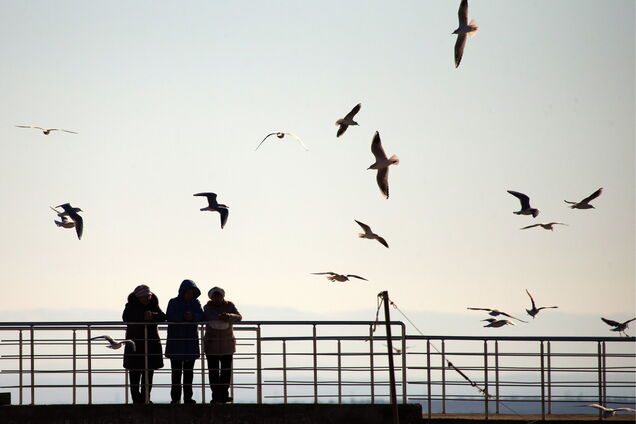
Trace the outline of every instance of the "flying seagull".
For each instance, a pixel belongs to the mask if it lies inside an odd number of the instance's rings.
[[[636,409],[630,408],[608,408],[604,406],[597,404],[588,404],[586,405],[581,405],[584,407],[593,407],[598,409],[603,412],[602,413],[602,418],[607,418],[615,415],[617,411],[636,412]]]
[[[376,180],[379,187],[384,196],[388,199],[389,197],[388,170],[390,165],[399,164],[399,159],[395,154],[388,158],[382,146],[378,130],[376,131],[373,138],[371,146],[371,150],[375,157],[375,162],[366,169],[373,169],[377,170]]]
[[[545,307],[547,306],[537,308],[534,300],[532,296],[526,288],[526,292],[530,298],[532,304],[532,308],[530,310],[526,309],[527,313],[534,318],[542,309],[554,308],[558,308],[558,306],[553,306]]]
[[[455,55],[455,63],[457,69],[462,59],[464,49],[466,42],[467,35],[474,35],[479,29],[476,22],[472,19],[468,24],[468,0],[462,0],[458,11],[459,25],[457,29],[451,34],[456,34],[457,38],[454,49]]]
[[[97,336],[90,339],[90,340],[94,340],[103,339],[109,342],[109,345],[105,346],[111,349],[118,349],[122,347],[122,345],[126,345],[131,346],[132,350],[135,351],[136,347],[134,341],[126,339],[127,340],[116,341],[111,337],[107,335],[100,335],[102,336]]]
[[[75,227],[78,238],[80,241],[83,233],[83,218],[77,213],[83,211],[79,208],[73,207],[68,203],[59,205],[55,208],[62,208],[64,212],[59,212],[58,215],[62,220],[61,225],[57,222],[55,223],[59,226],[62,226],[66,228],[70,228]],[[74,225],[71,225],[67,222],[70,218]],[[54,208],[51,209],[55,210]]]
[[[490,323],[483,327],[499,328],[506,325],[515,325],[512,321],[506,320],[498,320],[494,318],[488,318],[481,321],[487,321]]]
[[[535,218],[540,213],[539,209],[532,208],[530,205],[530,200],[528,196],[522,193],[515,191],[508,190],[506,191],[519,199],[521,204],[521,210],[512,213],[519,215],[531,215]]]
[[[503,315],[507,317],[515,319],[522,322],[527,323],[527,321],[522,320],[515,317],[497,309],[483,308],[468,307],[467,309],[472,310],[477,310],[488,311],[489,315],[496,317],[500,315]]]
[[[229,207],[223,204],[219,204],[216,199],[217,195],[214,193],[208,192],[203,193],[197,193],[192,196],[203,196],[207,198],[209,205],[206,207],[200,209],[200,211],[206,211],[217,212],[220,214],[221,224],[221,228],[223,229],[227,221],[229,213]]]
[[[339,137],[347,131],[348,126],[355,126],[360,125],[353,120],[356,114],[360,111],[361,103],[358,103],[345,117],[337,120],[335,124],[339,126],[337,133],[337,137]]]
[[[76,132],[60,128],[45,128],[37,126],[16,125],[16,127],[23,128],[27,128],[38,129],[42,131],[44,135],[48,135],[53,131],[61,131],[74,134],[79,134]]]
[[[389,248],[389,246],[385,239],[376,234],[372,232],[371,228],[367,225],[359,221],[355,220],[356,223],[361,226],[364,231],[364,233],[359,233],[358,236],[359,238],[376,239],[376,240],[387,248]]]
[[[298,140],[302,146],[305,150],[309,150],[300,138],[294,134],[290,132],[273,132],[269,134],[259,143],[255,150],[259,150],[258,149],[263,143],[266,139],[273,135],[275,135],[277,138],[282,139],[286,136],[290,136]]]
[[[366,281],[368,281],[367,279],[357,275],[349,274],[343,275],[345,274],[339,274],[332,272],[321,272],[319,273],[311,273],[314,275],[329,275],[325,278],[333,282],[336,281],[342,282],[346,281],[350,281],[349,278],[354,278]]]
[[[587,209],[594,208],[594,206],[590,205],[589,202],[590,202],[598,197],[602,194],[603,188],[600,188],[592,194],[586,198],[578,202],[573,202],[565,200],[563,201],[571,205],[570,208],[575,209]]]
[[[61,217],[61,221],[54,220],[54,222],[58,227],[69,228],[73,228],[75,227],[75,223],[66,215],[62,215]],[[59,216],[60,212],[56,209],[52,207],[49,207]]]
[[[629,327],[629,323],[635,320],[636,320],[636,318],[633,318],[629,320],[622,323],[621,323],[601,317],[601,320],[607,324],[615,328],[610,329],[610,331],[615,331],[623,334],[627,337],[628,336],[625,330]]]
[[[563,223],[557,222],[551,222],[549,223],[540,223],[523,227],[520,229],[522,230],[540,226],[544,229],[553,231],[553,226],[558,224],[559,225],[568,225]]]

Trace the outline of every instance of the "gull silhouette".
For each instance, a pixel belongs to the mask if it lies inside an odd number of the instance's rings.
[[[290,132],[273,132],[265,136],[265,137],[259,144],[256,148],[255,150],[259,150],[258,149],[263,143],[266,140],[271,136],[274,135],[279,139],[283,139],[286,136],[290,136],[298,140],[302,146],[305,150],[309,150],[304,143],[299,137],[294,134]]]
[[[522,322],[527,323],[527,321],[522,320],[511,315],[505,312],[501,311],[497,309],[483,308],[468,307],[467,309],[471,310],[475,310],[488,311],[489,315],[496,317],[500,315],[503,315],[507,317],[515,319]]]
[[[70,228],[75,227],[77,236],[80,241],[83,233],[83,218],[77,213],[83,211],[79,208],[73,207],[68,203],[59,205],[55,208],[63,208],[63,212],[59,212],[54,208],[51,208],[57,212],[59,216],[62,220],[61,224],[56,221],[57,227],[62,226],[65,228]],[[73,225],[70,225],[67,221],[69,219],[73,221]]]
[[[532,306],[530,310],[526,309],[527,313],[534,318],[542,309],[554,308],[558,308],[558,306],[551,306],[545,307],[547,306],[537,308],[534,300],[532,296],[526,288],[526,292],[530,298],[532,305]]]
[[[621,323],[616,321],[611,320],[601,317],[601,320],[607,324],[615,328],[610,329],[610,331],[615,331],[620,333],[618,334],[623,334],[627,337],[628,336],[625,330],[629,327],[629,323],[635,320],[636,320],[636,318],[633,318],[627,321]]]
[[[118,349],[125,345],[131,346],[132,350],[134,351],[136,350],[136,346],[134,342],[134,341],[126,339],[127,340],[116,341],[111,337],[107,335],[100,335],[102,336],[97,336],[90,339],[91,340],[96,340],[103,339],[107,341],[110,344],[105,346],[111,349]]]
[[[507,192],[518,198],[521,204],[521,210],[512,213],[519,215],[531,215],[536,218],[540,212],[539,209],[532,208],[530,205],[530,200],[528,196],[522,193],[515,191],[507,190]]]
[[[349,278],[354,278],[366,281],[368,281],[367,279],[357,275],[351,274],[340,274],[332,272],[321,272],[319,273],[311,273],[314,275],[327,275],[327,279],[333,282],[334,281],[344,282],[345,281],[349,281]]]
[[[369,226],[359,221],[355,220],[356,223],[361,226],[364,231],[364,233],[359,233],[358,236],[360,238],[374,239],[376,240],[387,248],[389,248],[389,246],[385,239],[374,233],[373,232]]]
[[[356,114],[360,111],[361,103],[358,103],[345,117],[337,120],[335,124],[339,126],[337,133],[337,137],[340,137],[346,131],[349,126],[355,126],[360,125],[353,120]]]
[[[199,196],[206,197],[208,201],[208,206],[200,209],[200,211],[206,211],[217,212],[220,214],[221,224],[221,228],[223,229],[227,221],[229,214],[229,207],[223,204],[219,204],[216,199],[217,195],[211,192],[196,193],[192,196]]]
[[[602,194],[603,188],[599,188],[599,189],[584,199],[578,202],[575,202],[564,200],[564,202],[570,204],[570,208],[575,209],[587,209],[594,208],[594,206],[590,205],[589,202],[590,202],[598,197]]]
[[[23,128],[27,128],[38,129],[42,131],[44,135],[48,135],[53,131],[61,131],[74,134],[79,134],[76,132],[60,128],[45,128],[37,126],[16,125],[16,127]]]
[[[371,150],[375,157],[375,162],[367,168],[377,170],[376,181],[383,195],[388,199],[389,195],[388,170],[390,165],[399,164],[399,159],[395,154],[388,158],[382,146],[381,140],[378,131],[376,131],[372,140]]]
[[[455,66],[458,67],[462,59],[467,37],[467,35],[473,36],[479,29],[476,22],[472,19],[468,24],[468,0],[462,0],[458,11],[459,27],[451,34],[456,34],[457,38],[454,49],[455,55]]]

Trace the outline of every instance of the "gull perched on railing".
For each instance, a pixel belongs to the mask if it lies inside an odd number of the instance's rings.
[[[360,238],[374,239],[376,240],[387,248],[389,248],[389,246],[385,239],[378,235],[374,233],[373,232],[369,226],[359,221],[355,220],[356,223],[361,226],[364,231],[364,233],[359,233],[358,236]]]
[[[123,345],[127,345],[131,346],[132,350],[135,351],[136,347],[134,341],[128,339],[119,341],[116,341],[111,337],[107,335],[100,335],[102,336],[97,336],[90,339],[91,340],[96,340],[103,339],[107,341],[110,344],[105,346],[111,349],[118,349],[122,347]]]
[[[314,275],[327,275],[327,279],[333,282],[336,281],[342,282],[347,281],[349,281],[349,278],[354,278],[366,281],[368,281],[367,279],[357,275],[349,274],[343,275],[345,274],[339,274],[332,272],[320,272],[318,273],[311,273]]]
[[[361,103],[358,103],[345,117],[337,120],[335,124],[339,126],[337,133],[337,137],[340,137],[346,131],[349,126],[355,126],[360,125],[353,120],[356,114],[360,111],[361,107]]]
[[[627,337],[628,337],[627,333],[624,331],[629,327],[629,323],[635,320],[636,320],[636,317],[622,323],[621,323],[601,317],[601,320],[607,324],[615,328],[610,329],[610,331],[615,331],[623,334]]]
[[[451,34],[456,34],[457,38],[454,49],[455,57],[455,62],[456,68],[460,65],[463,55],[464,48],[466,43],[467,35],[474,36],[479,29],[475,20],[468,21],[468,0],[462,0],[458,12],[459,27]]]
[[[499,328],[506,325],[515,325],[512,321],[506,320],[498,320],[494,318],[488,318],[481,321],[487,321],[490,323],[484,326],[485,327]]]
[[[534,300],[532,296],[526,288],[527,293],[530,298],[532,304],[532,308],[530,310],[526,309],[527,313],[534,318],[541,311],[539,310],[550,308],[558,308],[558,306],[553,306],[545,307],[547,306],[537,308]]]
[[[594,206],[590,205],[589,202],[595,199],[601,195],[603,188],[600,188],[592,194],[586,198],[578,202],[573,202],[565,200],[563,201],[566,203],[571,204],[570,208],[575,209],[587,209],[594,208]]]
[[[48,135],[53,131],[61,131],[74,134],[79,134],[76,132],[60,128],[45,128],[37,126],[16,125],[16,127],[23,128],[27,128],[38,129],[42,131],[44,135]]]
[[[83,218],[77,213],[83,211],[79,208],[70,206],[70,203],[66,203],[56,206],[56,208],[62,208],[64,212],[59,212],[54,208],[50,208],[57,212],[58,215],[62,220],[61,224],[56,221],[56,225],[66,228],[70,228],[75,227],[77,236],[80,241],[83,233]],[[69,218],[71,221],[72,219],[73,225],[71,225],[67,222]]]
[[[636,409],[630,408],[610,408],[597,404],[588,404],[586,405],[581,405],[584,407],[593,407],[598,409],[602,411],[602,416],[603,418],[607,418],[615,415],[617,411],[636,412]]]
[[[200,209],[200,211],[206,211],[217,212],[220,214],[221,224],[221,228],[223,229],[227,221],[229,214],[229,207],[224,204],[219,204],[216,199],[217,198],[217,194],[210,192],[196,193],[192,196],[202,196],[207,198],[209,206]]]
[[[494,317],[496,317],[500,315],[503,315],[507,317],[515,319],[522,322],[527,323],[527,321],[522,320],[502,311],[498,310],[499,309],[481,308],[469,307],[466,309],[473,310],[477,310],[488,311],[488,314]]]
[[[522,193],[515,191],[507,190],[507,192],[518,198],[521,204],[521,210],[512,213],[519,215],[531,215],[535,218],[540,213],[539,209],[533,208],[530,205],[530,200],[528,196]]]
[[[265,137],[259,144],[256,148],[255,150],[259,150],[258,149],[263,143],[263,142],[271,136],[274,135],[279,139],[283,139],[286,136],[290,136],[298,140],[302,146],[305,150],[309,150],[304,143],[299,137],[294,134],[290,132],[273,132],[265,136]]]

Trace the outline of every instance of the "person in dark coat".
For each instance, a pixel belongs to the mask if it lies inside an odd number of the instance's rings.
[[[151,292],[148,286],[143,284],[136,287],[133,292],[129,294],[127,303],[123,312],[122,318],[124,322],[130,323],[148,322],[154,324],[128,324],[126,331],[126,339],[134,340],[135,348],[126,344],[123,364],[125,368],[129,370],[130,388],[133,403],[143,403],[150,398],[154,370],[163,367],[162,348],[156,323],[165,321],[166,315],[161,311],[157,297]],[[148,390],[140,390],[140,385]],[[149,380],[146,381],[146,374]]]
[[[187,279],[182,282],[177,296],[169,301],[166,312],[167,322],[188,322],[194,324],[169,324],[168,329],[165,356],[170,359],[172,371],[171,376],[171,404],[179,404],[181,397],[181,376],[183,373],[183,387],[184,403],[197,403],[193,398],[192,384],[194,363],[200,354],[198,331],[198,326],[194,323],[203,321],[204,316],[201,305],[198,299],[201,293],[197,286],[192,280]]]
[[[213,287],[208,293],[210,300],[204,307],[205,318],[207,322],[204,340],[204,348],[209,371],[209,381],[212,392],[212,403],[225,403],[233,401],[229,394],[229,387],[231,380],[233,355],[236,350],[236,342],[233,332],[232,323],[241,321],[242,317],[232,302],[225,300],[225,293],[223,289],[218,287]]]

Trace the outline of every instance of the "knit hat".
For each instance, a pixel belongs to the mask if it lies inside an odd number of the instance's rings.
[[[150,288],[147,285],[143,284],[136,287],[133,293],[136,297],[142,297],[147,296],[151,294]]]
[[[218,287],[214,287],[208,291],[208,297],[210,298],[210,300],[215,292],[219,292],[223,298],[224,296],[225,298],[225,292],[222,288]]]

